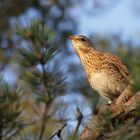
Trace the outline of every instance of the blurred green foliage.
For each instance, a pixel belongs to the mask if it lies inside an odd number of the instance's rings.
[[[9,138],[17,134],[20,130],[22,127],[22,118],[21,120],[20,116],[22,112],[22,106],[20,104],[20,99],[21,97],[20,90],[17,89],[19,88],[14,87],[11,85],[10,85],[1,78],[0,83],[0,139],[7,138]]]

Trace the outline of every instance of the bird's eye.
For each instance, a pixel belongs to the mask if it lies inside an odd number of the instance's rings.
[[[81,41],[86,41],[86,39],[85,38],[81,38]]]

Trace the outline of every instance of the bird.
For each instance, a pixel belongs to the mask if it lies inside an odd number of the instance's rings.
[[[89,82],[92,88],[96,91],[104,98],[107,100],[108,104],[111,104],[115,99],[121,95],[121,94],[126,88],[128,86],[131,79],[131,74],[127,67],[121,59],[117,55],[110,53],[106,53],[98,51],[95,47],[90,40],[90,39],[83,35],[70,35],[69,37],[72,42],[72,45],[75,51],[79,57],[84,69],[87,76]]]

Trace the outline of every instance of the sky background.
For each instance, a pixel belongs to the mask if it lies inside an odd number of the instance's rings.
[[[105,0],[107,3],[107,1],[111,1],[113,2],[108,3],[105,9],[101,7],[101,10],[99,10],[93,9],[93,3],[91,0],[89,1],[83,1],[75,6],[75,9],[71,9],[71,12],[76,19],[78,17],[77,23],[78,21],[78,34],[85,34],[87,35],[92,33],[99,34],[103,36],[111,34],[114,34],[121,33],[124,40],[132,39],[135,41],[140,42],[139,40],[140,36],[140,20],[137,16],[137,15],[140,16],[140,11],[137,10],[136,7],[140,7],[140,1],[139,3],[138,0],[114,0],[115,1],[109,0]],[[136,1],[137,1],[137,3],[135,3]],[[137,4],[137,6],[134,5]]]

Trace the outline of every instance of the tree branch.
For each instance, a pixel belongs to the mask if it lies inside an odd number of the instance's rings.
[[[103,116],[101,115],[107,110],[111,112],[111,117],[112,119],[117,118],[122,119],[120,120],[125,121],[129,119],[130,118],[135,117],[135,113],[138,106],[140,102],[140,92],[134,93],[135,92],[130,92],[129,87],[117,98],[115,102],[110,105],[105,105],[100,107],[99,110],[98,114],[93,117],[86,127],[82,132],[80,135],[80,139],[83,140],[91,140],[96,139],[102,136],[107,128],[107,125],[105,121]]]

